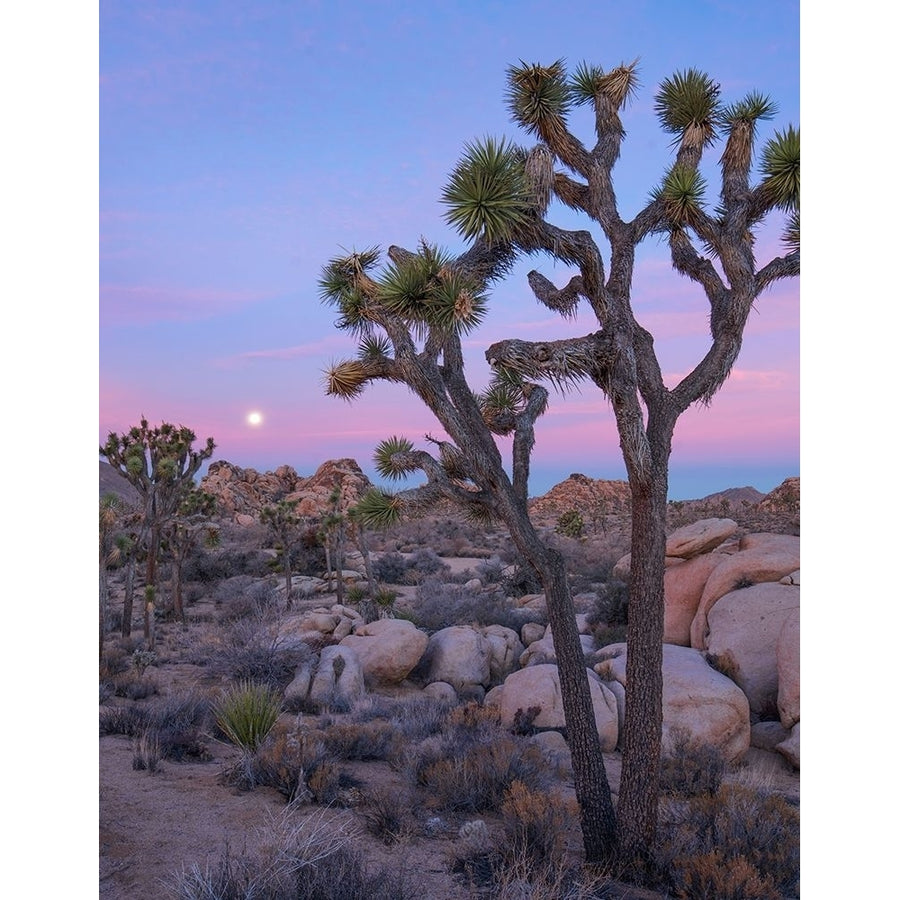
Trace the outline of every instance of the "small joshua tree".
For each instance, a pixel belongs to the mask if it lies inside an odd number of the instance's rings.
[[[193,486],[193,479],[204,462],[212,456],[215,446],[213,439],[208,437],[205,447],[199,450],[192,449],[197,436],[188,428],[165,423],[153,429],[143,417],[140,423],[121,435],[110,432],[105,445],[100,447],[100,454],[137,489],[141,500],[142,514],[139,540],[147,549],[145,583],[144,634],[151,650],[155,645],[154,622],[154,603],[157,586],[157,572],[163,528],[176,514],[182,500]]]
[[[304,520],[295,513],[299,501],[279,500],[276,504],[266,506],[261,510],[260,521],[267,526],[270,534],[275,541],[279,552],[285,583],[286,608],[290,609],[292,605],[292,549],[299,536],[299,529]]]

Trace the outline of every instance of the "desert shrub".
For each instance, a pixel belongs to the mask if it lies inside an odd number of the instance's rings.
[[[131,657],[131,665],[142,679],[147,668],[158,663],[159,659],[155,651],[143,648],[138,648],[133,653]]]
[[[394,584],[404,584],[407,567],[406,558],[396,551],[390,551],[373,560],[372,566],[373,575],[377,581]]]
[[[158,764],[162,757],[162,750],[158,732],[153,728],[147,728],[139,733],[133,738],[132,745],[133,753],[132,766],[133,770],[146,770],[154,774],[158,769]]]
[[[214,711],[216,723],[229,740],[246,752],[254,752],[273,727],[280,711],[280,696],[264,684],[245,681],[229,690],[215,706]]]
[[[184,582],[198,582],[206,584],[221,581],[241,575],[260,578],[268,574],[271,556],[259,549],[242,549],[226,548],[215,550],[200,548],[185,561],[181,576]]]
[[[147,707],[124,706],[120,707],[108,707],[100,710],[99,721],[99,730],[100,736],[111,735],[122,735],[133,737],[137,735],[148,727],[152,720],[152,711]]]
[[[563,862],[567,849],[572,825],[578,823],[578,810],[575,801],[567,802],[557,795],[534,789],[519,781],[513,781],[507,790],[500,807],[504,828],[504,840],[501,853],[508,862],[523,856],[538,865],[558,865]]]
[[[572,539],[578,539],[584,534],[584,519],[577,510],[571,509],[559,515],[555,529],[557,533]]]
[[[328,751],[338,758],[348,760],[370,761],[387,759],[396,754],[400,737],[394,725],[384,720],[378,720],[364,723],[341,723],[322,729],[322,737]]]
[[[260,622],[271,621],[279,605],[275,580],[261,579],[245,575],[240,575],[217,584],[212,593],[213,602],[220,610],[219,620],[227,623],[249,618]]]
[[[661,757],[660,785],[663,792],[676,797],[689,797],[704,794],[714,794],[720,788],[726,767],[724,758],[718,749],[708,744],[692,740],[691,736],[685,729],[674,729],[671,735],[671,749]]]
[[[268,786],[277,790],[289,803],[297,801],[307,802],[311,796],[307,782],[311,775],[330,758],[318,733],[299,733],[295,734],[281,734],[270,737],[256,752],[240,762],[237,767],[223,773],[223,780],[245,789],[252,789],[258,786]]]
[[[121,646],[106,646],[103,659],[101,660],[99,676],[101,681],[108,681],[116,676],[125,672],[131,667],[130,652]]]
[[[498,809],[508,788],[517,780],[533,787],[541,787],[545,781],[543,759],[539,749],[507,734],[500,733],[490,743],[464,736],[460,728],[445,737],[428,739],[419,746],[412,761],[411,771],[416,783],[426,789],[442,808],[457,811],[485,811]]]
[[[657,861],[665,883],[679,897],[726,900],[772,900],[797,894],[799,879],[799,811],[777,795],[769,795],[745,786],[725,784],[714,794],[706,794],[667,807],[660,824]]]
[[[206,728],[212,717],[212,703],[209,698],[195,693],[187,693],[180,695],[175,695],[152,710],[152,719],[159,738],[162,755],[166,759],[177,761],[190,758],[203,760],[211,758],[205,742]]]
[[[411,833],[411,823],[407,798],[398,797],[397,792],[379,789],[368,793],[360,812],[368,832],[386,844],[390,846]]]
[[[531,564],[515,553],[505,560],[508,566],[512,567],[503,578],[502,585],[504,592],[510,596],[519,597],[529,594],[539,593],[543,592],[543,586],[538,574]]]
[[[114,683],[114,691],[117,696],[133,700],[143,700],[158,693],[158,686],[152,678],[144,677],[134,674],[127,674],[116,679]]]
[[[618,579],[613,579],[605,583],[595,586],[596,598],[592,608],[588,614],[588,624],[594,631],[595,638],[599,639],[604,629],[608,627],[627,624],[627,616],[629,592],[628,585]]]
[[[503,580],[505,567],[499,556],[493,555],[477,564],[475,574],[484,585],[500,584]]]
[[[209,658],[209,666],[213,674],[226,678],[234,682],[251,681],[264,684],[275,690],[282,689],[293,680],[296,670],[310,655],[310,648],[303,644],[285,645],[274,628],[269,628],[252,621],[235,623],[223,636],[221,642],[216,645]]]
[[[475,594],[460,585],[444,582],[436,578],[428,578],[417,587],[415,605],[411,612],[411,620],[422,630],[432,632],[457,624],[475,624],[484,626],[494,624],[503,625],[517,630],[521,622],[504,597],[485,593]]]

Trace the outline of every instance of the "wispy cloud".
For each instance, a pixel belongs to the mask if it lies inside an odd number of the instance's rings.
[[[204,320],[265,299],[265,293],[253,291],[233,291],[208,288],[182,288],[138,285],[106,284],[100,286],[100,324],[110,326],[145,324],[161,321],[176,321],[183,322]]]
[[[216,360],[214,365],[219,368],[233,368],[259,361],[279,361],[319,357],[331,355],[352,353],[356,346],[350,339],[340,333],[315,341],[284,347],[266,348],[246,351]]]

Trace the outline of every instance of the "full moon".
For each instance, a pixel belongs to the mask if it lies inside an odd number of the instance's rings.
[[[262,415],[257,411],[253,411],[248,414],[246,419],[248,424],[255,427],[260,425],[262,422]]]

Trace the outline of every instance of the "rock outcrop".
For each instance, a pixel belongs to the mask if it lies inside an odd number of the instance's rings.
[[[354,459],[345,458],[324,462],[311,477],[300,476],[291,466],[284,465],[271,472],[261,473],[251,468],[241,468],[226,461],[213,462],[199,485],[217,498],[219,513],[244,525],[258,521],[262,508],[282,500],[297,501],[297,515],[313,518],[323,515],[330,507],[329,499],[336,485],[341,490],[341,511],[354,504],[373,486]]]

